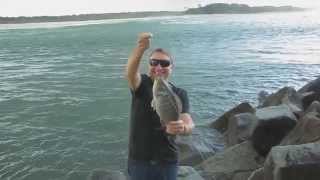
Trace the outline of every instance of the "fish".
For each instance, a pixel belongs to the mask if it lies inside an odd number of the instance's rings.
[[[180,115],[182,111],[182,105],[181,100],[177,94],[173,91],[172,86],[169,82],[162,77],[161,76],[155,78],[154,83],[152,88],[153,96],[151,103],[152,108],[154,109],[160,118],[160,122],[163,127],[171,121],[175,121],[179,120]]]

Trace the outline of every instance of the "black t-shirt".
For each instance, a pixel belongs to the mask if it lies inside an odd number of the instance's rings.
[[[141,78],[141,84],[135,91],[131,91],[132,95],[132,99],[130,121],[130,128],[129,151],[129,159],[146,161],[173,162],[177,162],[178,156],[178,151],[177,146],[174,140],[174,136],[168,135],[162,127],[161,129],[160,119],[157,113],[151,106],[152,96],[153,98],[152,92],[153,80],[147,75],[142,73]],[[183,89],[173,86],[173,91],[180,97],[182,104],[182,113],[189,113],[189,102],[187,92]]]

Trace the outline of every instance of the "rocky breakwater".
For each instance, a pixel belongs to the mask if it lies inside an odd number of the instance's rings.
[[[195,164],[190,164],[200,175],[202,179],[210,180],[320,180],[320,78],[310,82],[297,91],[291,87],[285,87],[269,95],[265,92],[259,93],[259,107],[254,107],[246,102],[240,104],[228,111],[220,117],[212,122],[209,127],[219,131],[223,136],[225,149]],[[196,155],[192,154],[194,160]]]
[[[259,104],[256,108],[246,102],[240,104],[226,112],[220,117],[207,126],[196,127],[191,136],[180,137],[176,138],[180,148],[180,164],[178,176],[178,180],[320,180],[320,78],[310,82],[297,91],[291,87],[285,87],[269,95],[264,91],[259,93]],[[110,179],[114,180],[127,179],[124,173],[118,172],[97,171],[91,174],[87,179],[103,180]]]

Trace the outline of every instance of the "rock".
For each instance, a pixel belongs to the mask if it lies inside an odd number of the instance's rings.
[[[320,102],[318,101],[314,101],[308,108],[304,113],[305,114],[307,114],[311,112],[315,112],[320,113]]]
[[[90,180],[126,180],[126,177],[122,172],[118,171],[112,171],[100,169],[95,169],[97,170],[92,171],[88,177],[87,179]]]
[[[320,174],[320,142],[312,143],[300,145],[277,146],[272,149],[265,163],[264,168],[264,179],[267,180],[319,180]]]
[[[311,92],[311,91],[319,93],[320,91],[320,77],[318,77],[318,78],[310,82],[304,86],[300,89],[297,91],[302,94],[306,92]]]
[[[286,104],[291,110],[293,112],[296,114],[298,114],[303,111],[302,98],[301,94],[297,93],[295,89],[291,87],[284,87],[277,92],[272,94],[266,98],[261,107],[258,108],[260,108],[272,106],[277,106],[282,104]]]
[[[270,94],[266,91],[263,90],[259,92],[258,95],[258,107],[261,107],[266,100],[269,95]]]
[[[178,174],[177,176],[178,178],[176,179],[181,180],[204,180],[196,170],[189,166],[179,166]]]
[[[264,169],[262,168],[260,168],[252,172],[250,176],[249,175],[248,180],[263,180],[264,178]]]
[[[297,120],[296,116],[295,116],[287,105],[283,104],[278,106],[273,106],[257,109],[256,113],[255,114],[259,120],[263,120],[274,119],[281,117],[287,117],[294,120]]]
[[[253,131],[253,129],[256,125],[258,120],[256,116],[251,113],[239,113],[241,114],[237,114],[230,118],[228,125],[228,128],[224,135],[226,147],[230,147],[234,145],[238,144],[249,139]]]
[[[221,134],[216,130],[208,127],[206,126],[196,126],[193,130],[192,135],[188,136],[177,136],[176,142],[179,148],[179,161],[180,165],[193,166],[198,164],[208,158],[214,155],[215,153],[220,151],[224,149],[223,142],[223,138]]]
[[[306,114],[300,119],[299,120],[295,128],[282,140],[281,145],[300,144],[314,142],[320,139],[320,103],[316,101],[306,110]]]
[[[233,116],[240,113],[254,113],[255,111],[255,110],[249,103],[245,102],[244,102],[235,107],[224,114],[212,123],[209,126],[216,129],[222,133],[226,131],[228,126],[229,119]]]
[[[253,147],[261,156],[266,157],[269,152],[273,146],[280,144],[281,140],[295,127],[296,123],[296,121],[287,117],[283,116],[285,117],[278,117],[273,119],[263,120],[259,121],[252,134],[251,138]]]
[[[261,158],[256,152],[249,141],[244,142],[236,145],[227,149],[223,152],[219,152],[214,156],[206,160],[200,164],[197,168],[201,169],[203,174],[206,179],[229,180],[236,176],[242,176],[236,173],[243,173],[248,172],[248,173],[256,169],[261,167],[261,161],[260,163]]]
[[[309,92],[306,92],[302,94],[302,101],[304,109],[307,109],[310,105],[312,103],[315,101],[320,101],[320,92],[317,93],[313,91]]]

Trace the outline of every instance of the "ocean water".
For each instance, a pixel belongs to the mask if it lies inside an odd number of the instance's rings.
[[[32,180],[55,179],[84,179],[87,172],[97,169],[125,170],[127,152],[130,98],[130,94],[124,75],[124,70],[127,59],[136,42],[137,33],[146,31],[154,33],[151,48],[162,47],[171,51],[175,59],[175,66],[171,81],[188,91],[194,122],[198,125],[207,124],[240,102],[247,101],[253,105],[257,104],[257,93],[262,90],[273,92],[285,86],[292,86],[297,89],[320,74],[320,12],[304,12],[302,13],[274,13],[242,15],[206,15],[97,21],[8,25],[0,25],[0,179],[28,179]],[[144,57],[141,71],[146,72],[147,61]]]

